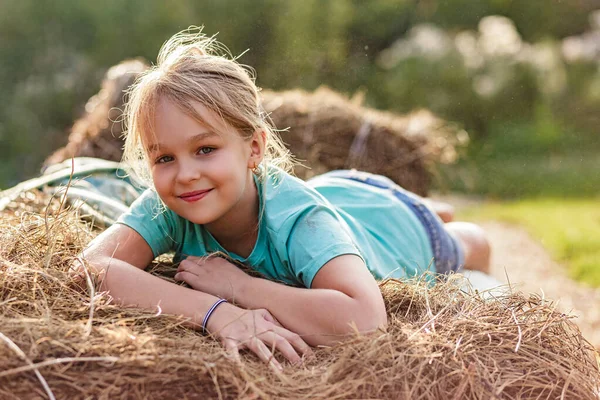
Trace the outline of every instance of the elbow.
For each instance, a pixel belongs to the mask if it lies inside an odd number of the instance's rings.
[[[355,322],[359,332],[364,333],[374,332],[379,329],[386,329],[388,324],[388,320],[385,306],[382,300],[380,305],[378,301],[376,304],[366,304],[359,306],[360,310],[356,313],[362,317],[358,319]]]
[[[106,272],[109,260],[102,257],[85,257],[81,252],[73,261],[70,266],[68,273],[74,283],[81,287],[87,287],[90,283],[98,281],[98,278],[103,276]]]
[[[86,272],[90,274],[99,274],[105,271],[108,264],[109,260],[105,257],[94,255],[84,255],[84,253],[80,253],[76,258],[71,265],[71,269],[72,273],[85,276]]]
[[[337,318],[327,318],[326,326],[330,327],[330,331],[314,337],[306,337],[305,339],[311,346],[324,345],[332,345],[357,334],[364,335],[370,334],[387,328],[388,320],[385,306],[381,298],[381,303],[372,301],[353,299],[353,305],[346,304],[344,308],[345,312],[338,313]],[[332,320],[337,321],[332,325]]]
[[[378,325],[377,326],[378,329],[386,330],[388,326],[388,319],[386,310],[384,306],[377,322]]]

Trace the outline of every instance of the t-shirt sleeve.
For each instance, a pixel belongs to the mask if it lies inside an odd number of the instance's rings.
[[[364,259],[348,232],[346,224],[336,212],[330,208],[322,205],[317,205],[306,210],[300,215],[291,216],[287,222],[291,225],[286,245],[291,269],[296,278],[303,283],[305,287],[310,288],[313,280],[320,269],[329,261],[339,256],[347,254],[354,254]]]
[[[164,207],[157,194],[154,190],[148,189],[138,198],[134,201],[127,212],[120,216],[116,223],[119,223],[130,227],[140,234],[150,247],[155,257],[168,252],[173,249],[174,243],[175,225],[170,211]]]

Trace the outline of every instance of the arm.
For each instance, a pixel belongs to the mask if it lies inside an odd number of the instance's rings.
[[[87,260],[92,271],[98,275],[101,291],[108,291],[113,298],[121,305],[134,305],[141,308],[152,309],[158,306],[164,311],[174,314],[180,314],[190,318],[190,324],[197,324],[199,313],[194,310],[186,309],[185,304],[198,304],[200,309],[209,309],[211,300],[217,300],[212,296],[205,296],[201,293],[192,293],[182,288],[142,271],[153,259],[152,251],[143,238],[134,230],[124,225],[115,224],[92,241],[82,253],[83,258]]]
[[[311,345],[325,345],[334,343],[354,331],[353,325],[361,332],[368,332],[387,325],[387,316],[382,296],[377,283],[360,258],[353,255],[342,255],[327,262],[314,277],[311,289],[291,287],[264,279],[250,277],[225,260],[217,258],[200,261],[196,258],[181,264],[176,279],[183,279],[197,290],[205,290],[232,298],[239,304],[248,308],[266,308],[287,328],[299,334]]]
[[[382,296],[375,280],[359,257],[352,255],[342,255],[331,260],[320,269],[313,281],[311,289],[292,287],[259,278],[252,278],[252,282],[244,285],[241,291],[241,304],[246,307],[266,307],[285,326],[301,335],[309,344],[333,344],[354,331],[353,325],[361,332],[369,332],[387,325],[387,316]]]
[[[106,290],[119,304],[135,306],[152,310],[159,306],[163,313],[181,315],[189,319],[188,325],[194,328],[199,328],[206,312],[219,298],[212,295],[187,288],[166,281],[141,270],[153,260],[153,253],[146,241],[134,230],[125,225],[115,224],[96,238],[83,252],[83,256],[89,263],[90,269],[99,275],[101,282],[100,290]],[[222,341],[226,348],[236,353],[239,347],[248,347],[267,362],[273,358],[269,347],[273,346],[277,348],[292,362],[298,362],[300,358],[294,348],[303,353],[308,351],[308,346],[296,335],[277,325],[266,310],[244,310],[226,303],[219,306],[210,317],[207,329]],[[275,359],[272,364],[279,366]]]

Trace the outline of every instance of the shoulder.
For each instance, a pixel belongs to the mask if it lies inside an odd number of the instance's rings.
[[[300,179],[295,177],[276,167],[270,167],[266,176],[263,182],[261,194],[266,213],[272,216],[281,217],[286,217],[301,212],[307,208],[318,206],[323,206],[327,207],[331,205],[320,193]]]
[[[152,189],[146,189],[139,198],[134,201],[127,212],[120,216],[116,223],[125,225],[133,229],[145,239],[152,249],[155,256],[166,252],[172,249],[175,243],[179,241],[186,224],[184,220],[172,211],[164,206],[157,193]]]
[[[322,208],[331,209],[330,212],[335,212],[331,203],[318,192],[303,181],[295,177],[276,167],[270,167],[267,176],[263,179],[260,189],[259,187],[262,206],[264,207],[263,216],[266,220],[269,229],[277,231],[285,222],[299,218],[308,211],[315,208]]]
[[[282,245],[289,246],[292,235],[295,239],[312,240],[319,236],[326,236],[333,239],[342,238],[346,242],[350,229],[337,208],[322,195],[303,181],[277,169],[276,174],[272,174],[267,178],[263,192],[264,199],[263,203],[264,209],[263,217],[268,230],[273,237],[273,241]]]

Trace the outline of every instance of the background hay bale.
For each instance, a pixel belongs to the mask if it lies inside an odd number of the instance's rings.
[[[304,179],[332,170],[353,168],[387,176],[405,188],[423,196],[428,194],[431,184],[431,174],[436,164],[456,162],[459,148],[467,144],[468,136],[465,132],[438,118],[428,111],[422,110],[403,116],[367,108],[360,105],[360,99],[350,100],[324,86],[312,93],[296,90],[282,92],[262,91],[264,108],[278,129],[289,129],[281,132],[281,136],[296,157],[310,169],[299,166],[295,168],[295,174]]]
[[[122,151],[124,126],[122,120],[122,114],[126,100],[125,92],[133,83],[139,74],[147,69],[148,65],[140,59],[133,59],[124,61],[110,68],[105,74],[100,91],[89,99],[85,106],[85,114],[75,122],[70,132],[67,145],[57,150],[45,160],[44,167],[54,164],[59,163],[72,157],[94,157],[114,161],[120,161],[122,157]]]
[[[276,127],[285,130],[281,132],[283,139],[293,154],[308,168],[297,166],[294,171],[297,176],[305,179],[324,172],[336,169],[355,168],[387,176],[405,188],[421,195],[427,195],[431,184],[431,174],[436,164],[454,162],[457,158],[457,149],[468,142],[468,134],[423,110],[404,116],[396,115],[362,107],[357,100],[351,101],[330,89],[321,88],[313,93],[297,90],[282,92],[265,91],[261,93],[264,109],[270,116]],[[75,156],[95,157],[115,161],[121,161],[123,141],[121,136],[123,132],[122,113],[126,90],[140,73],[147,69],[148,65],[139,60],[127,60],[109,69],[103,81],[101,91],[87,102],[85,115],[74,123],[66,146],[53,153],[45,162],[45,166],[58,163]]]
[[[316,349],[315,356],[300,367],[289,367],[278,376],[251,354],[245,353],[240,364],[231,361],[216,341],[183,327],[181,319],[158,313],[114,306],[106,294],[74,285],[67,273],[68,265],[94,234],[74,211],[60,211],[59,201],[38,193],[25,193],[0,214],[0,399],[48,398],[50,393],[57,398],[141,399],[150,398],[180,398],[343,399],[347,398],[424,399],[454,398],[467,399],[505,398],[520,399],[540,398],[597,399],[600,375],[593,350],[567,315],[558,312],[553,304],[539,297],[512,293],[488,301],[476,294],[462,292],[458,276],[430,288],[422,282],[385,281],[381,284],[389,319],[389,328],[369,336],[356,336],[332,348]],[[151,273],[170,275],[173,265],[151,266]]]

